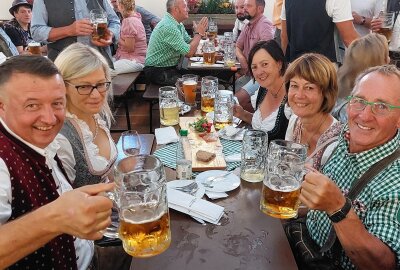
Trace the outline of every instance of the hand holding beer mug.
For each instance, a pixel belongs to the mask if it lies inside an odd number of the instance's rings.
[[[307,155],[307,149],[305,145],[283,140],[275,140],[270,143],[267,159],[267,168],[265,178],[264,178],[260,205],[260,209],[265,213],[273,217],[285,219],[296,217],[300,202],[299,197],[301,184],[304,174],[304,165]]]
[[[175,87],[169,86],[159,87],[159,95],[160,123],[165,126],[170,126],[177,125],[179,122],[179,108],[177,90]]]
[[[206,41],[203,46],[203,60],[204,64],[209,65],[213,65],[215,62],[215,57],[216,52],[214,44],[212,41]]]
[[[101,39],[105,39],[106,37],[108,23],[107,25],[107,14],[104,10],[100,9],[94,9],[90,11],[90,21],[93,27],[92,39],[96,41],[98,41]]]
[[[214,126],[216,130],[219,130],[224,128],[225,126],[232,125],[233,121],[233,103],[234,105],[233,96],[233,92],[228,90],[218,90],[216,96],[214,108]]]
[[[210,112],[214,111],[214,102],[216,93],[218,90],[218,78],[211,76],[206,76],[202,78],[201,87],[201,110],[204,112]]]
[[[182,87],[184,95],[185,103],[191,106],[191,107],[195,107],[196,103],[196,98],[197,84],[198,76],[196,75],[191,74],[187,74],[182,76]]]
[[[376,32],[383,35],[387,38],[388,42],[389,43],[390,43],[392,36],[393,32],[394,20],[395,13],[393,12],[385,12],[381,11],[378,16],[378,18],[382,21],[382,25],[380,29]]]
[[[170,222],[167,198],[167,191],[165,174],[163,166],[161,162],[157,157],[149,155],[138,155],[124,158],[117,163],[115,170],[115,181],[121,185],[118,196],[119,197],[120,219],[119,236],[122,241],[124,250],[133,257],[145,258],[157,255],[165,251],[169,246],[171,242]]]

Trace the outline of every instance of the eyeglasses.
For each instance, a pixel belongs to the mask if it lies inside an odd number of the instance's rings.
[[[348,96],[347,99],[349,101],[349,105],[351,109],[358,111],[363,111],[366,107],[367,105],[371,106],[371,109],[374,114],[377,115],[383,116],[389,114],[392,110],[393,109],[400,109],[400,106],[396,106],[392,105],[382,102],[369,102],[361,98],[353,96]]]
[[[75,85],[67,81],[64,82],[76,88],[77,92],[81,95],[91,95],[91,94],[96,88],[99,93],[103,93],[109,90],[110,88],[111,82],[104,82],[98,83],[95,85]]]

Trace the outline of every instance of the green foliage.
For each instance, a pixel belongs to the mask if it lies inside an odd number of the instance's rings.
[[[202,14],[234,14],[234,5],[228,0],[204,0],[206,1],[202,1],[202,2],[199,9],[197,13]]]

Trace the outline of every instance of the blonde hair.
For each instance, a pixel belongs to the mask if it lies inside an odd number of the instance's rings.
[[[355,84],[356,77],[363,71],[370,67],[378,66],[387,64],[389,53],[388,42],[386,38],[382,35],[374,33],[371,33],[353,41],[346,51],[343,65],[338,69],[338,76],[339,98],[346,98],[352,90]]]
[[[123,10],[121,10],[121,14],[122,13],[124,17],[129,13],[135,10],[135,0],[118,0],[118,2],[123,8]]]
[[[288,67],[284,77],[286,88],[289,91],[290,80],[296,76],[315,84],[320,88],[323,96],[323,101],[321,105],[320,112],[329,113],[331,112],[336,102],[338,91],[336,70],[335,66],[328,58],[323,55],[315,53],[307,53],[294,60]]]
[[[102,67],[104,72],[106,81],[111,81],[111,77],[109,67],[106,59],[96,50],[86,45],[79,43],[74,43],[65,48],[57,57],[54,62],[61,74],[64,80],[68,81],[86,76]],[[111,103],[113,95],[112,86],[110,88],[106,93],[106,99],[100,112],[101,116],[107,123],[110,127],[113,118],[109,103]],[[70,101],[67,94],[67,111],[70,107],[69,105]]]

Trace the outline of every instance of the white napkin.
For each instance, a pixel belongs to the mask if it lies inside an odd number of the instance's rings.
[[[228,197],[228,194],[224,192],[219,192],[207,191],[204,193],[208,196],[207,197],[214,200],[215,199],[225,198]]]
[[[176,132],[174,128],[172,127],[167,127],[163,128],[159,128],[155,129],[155,134],[156,140],[158,145],[162,144],[166,144],[179,141],[179,137],[178,137]]]
[[[225,161],[228,162],[237,162],[241,161],[241,153],[235,153],[237,154],[233,154],[226,156],[225,157]]]
[[[213,224],[218,224],[220,219],[224,212],[224,208],[218,205],[196,197],[180,191],[168,188],[167,191],[168,204],[169,208],[185,213]]]

